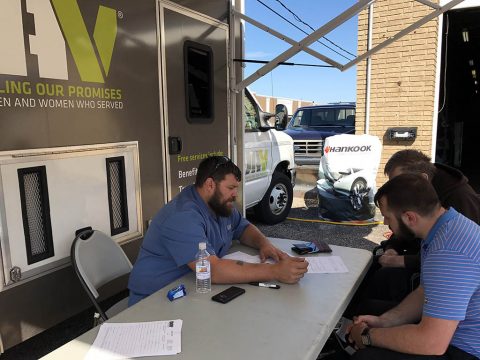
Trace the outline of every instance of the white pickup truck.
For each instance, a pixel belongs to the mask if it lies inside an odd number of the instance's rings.
[[[282,117],[286,118],[286,108],[282,105],[277,105],[277,109],[274,123],[270,120],[274,115],[263,111],[253,95],[246,88],[244,96],[244,112],[245,128],[244,141],[245,145],[244,194],[245,208],[253,208],[256,218],[268,224],[274,224],[282,221],[287,217],[292,205],[295,180],[294,144],[292,138],[282,131],[285,121]]]

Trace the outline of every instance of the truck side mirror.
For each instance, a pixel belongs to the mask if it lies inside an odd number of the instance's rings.
[[[263,119],[264,121],[268,121],[271,118],[275,116],[276,115],[268,112],[264,112],[263,115]]]
[[[275,108],[275,128],[278,130],[283,130],[286,128],[288,121],[288,111],[286,106],[282,104],[277,104]]]
[[[263,122],[266,124],[268,124],[268,126],[273,127],[275,126],[274,121],[275,120],[269,120],[273,118],[274,118],[275,114],[267,112],[263,112],[262,115]]]

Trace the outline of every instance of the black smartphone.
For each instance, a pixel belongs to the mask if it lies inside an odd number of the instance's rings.
[[[234,286],[232,286],[228,288],[217,294],[213,296],[212,295],[212,300],[218,302],[223,303],[227,303],[237,297],[245,293],[245,289]]]
[[[302,255],[310,253],[311,250],[309,248],[303,247],[299,247],[295,246],[290,249],[300,255]]]

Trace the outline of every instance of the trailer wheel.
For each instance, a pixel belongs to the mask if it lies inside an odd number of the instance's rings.
[[[277,172],[273,174],[271,183],[267,191],[261,201],[254,207],[255,215],[258,219],[267,224],[275,224],[281,222],[287,217],[292,205],[293,197],[293,186],[288,177],[282,173]]]

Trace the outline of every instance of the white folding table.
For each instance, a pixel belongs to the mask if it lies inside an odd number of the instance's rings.
[[[219,360],[272,359],[281,360],[316,359],[329,336],[362,280],[371,262],[372,255],[369,251],[332,245],[333,255],[341,256],[348,269],[349,273],[325,274],[306,274],[296,285],[281,284],[281,289],[271,289],[244,284],[236,285],[246,289],[246,293],[226,304],[221,304],[211,300],[211,296],[225,289],[231,285],[212,285],[212,294],[195,294],[195,275],[191,273],[160,290],[128,309],[109,320],[109,322],[134,322],[182,319],[182,352],[173,358],[180,360],[196,360],[200,359]],[[44,357],[44,359],[83,359],[94,340],[98,331],[96,327]],[[181,283],[186,286],[187,296],[170,302],[166,297],[167,291]],[[290,250],[293,240],[271,238],[274,245],[293,255]],[[236,244],[231,250],[255,254],[255,250]],[[327,253],[313,256],[332,256]]]

